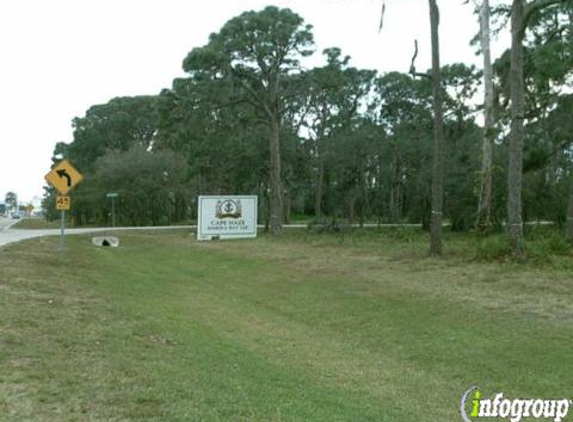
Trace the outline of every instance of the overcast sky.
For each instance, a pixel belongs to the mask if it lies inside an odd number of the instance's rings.
[[[420,49],[417,64],[419,70],[430,68],[430,52],[428,2],[424,0],[387,0],[383,31],[378,32],[382,0],[209,0],[20,0],[0,2],[0,148],[2,160],[0,167],[0,201],[8,191],[15,191],[24,202],[43,194],[44,176],[50,169],[50,159],[56,142],[72,142],[71,120],[76,116],[83,116],[90,106],[104,103],[117,96],[158,94],[162,88],[169,88],[174,77],[184,76],[180,65],[189,51],[206,43],[209,34],[218,31],[225,22],[245,10],[259,10],[268,5],[291,8],[314,27],[317,57],[324,48],[336,46],[352,58],[351,65],[381,71],[408,71],[415,39],[419,39]],[[438,0],[441,10],[440,32],[442,65],[461,61],[481,66],[481,60],[468,43],[479,29],[473,6],[464,4],[465,0]],[[506,38],[502,38],[493,52],[495,57],[509,44]]]

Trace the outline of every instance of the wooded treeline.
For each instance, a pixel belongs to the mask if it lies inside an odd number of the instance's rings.
[[[123,97],[90,108],[83,117],[73,119],[73,142],[56,144],[53,161],[68,157],[85,176],[85,181],[71,194],[75,224],[110,223],[110,204],[105,193],[118,192],[117,223],[127,225],[159,225],[190,221],[196,217],[196,197],[200,194],[258,194],[260,219],[277,235],[292,216],[312,216],[318,220],[337,218],[355,222],[420,222],[429,229],[432,207],[431,197],[434,127],[432,73],[381,73],[354,67],[349,57],[336,47],[323,50],[324,65],[308,69],[303,64],[305,57],[315,53],[311,26],[291,10],[268,7],[260,12],[248,11],[232,19],[203,46],[192,50],[182,63],[187,77],[174,80],[171,88],[155,96]],[[512,67],[512,48],[495,61],[489,72],[493,84],[486,91],[489,111],[485,128],[476,123],[483,112],[483,71],[462,63],[441,67],[440,95],[443,109],[443,221],[450,222],[453,230],[492,230],[508,220],[510,136],[517,119],[523,123],[522,200],[522,221],[545,220],[564,225],[569,221],[570,234],[573,239],[573,5],[568,1],[513,0],[513,5],[491,9],[493,32],[506,24],[520,2],[528,14],[523,27],[523,113],[512,114],[512,89],[520,88],[512,79],[518,77]],[[45,204],[49,217],[55,218],[54,192],[47,188]],[[481,51],[489,50],[481,33]]]

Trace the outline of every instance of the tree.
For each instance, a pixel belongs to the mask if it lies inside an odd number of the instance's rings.
[[[544,8],[559,3],[565,3],[567,0],[535,0],[528,2],[524,0],[513,0],[511,12],[511,30],[512,42],[511,47],[510,70],[511,126],[509,148],[507,217],[508,232],[511,249],[516,256],[522,256],[524,252],[522,201],[523,164],[525,106],[524,91],[524,48],[523,43],[527,26],[530,20],[535,13]]]
[[[307,127],[311,134],[311,140],[313,144],[312,154],[315,162],[316,171],[314,211],[317,219],[321,218],[324,189],[325,158],[328,148],[327,142],[340,130],[346,130],[346,136],[352,135],[347,130],[358,115],[361,103],[366,95],[370,92],[375,73],[374,71],[362,70],[347,66],[350,58],[347,56],[341,59],[341,51],[337,48],[324,49],[324,53],[327,57],[327,64],[323,67],[311,69],[308,74],[310,96],[307,117]]]
[[[522,177],[524,134],[523,126],[524,120],[523,56],[523,44],[524,30],[523,26],[524,16],[524,0],[513,0],[511,23],[512,44],[511,49],[510,74],[511,122],[508,174],[508,232],[512,250],[517,255],[523,254],[522,190]]]
[[[480,178],[480,190],[477,215],[476,226],[479,230],[486,230],[491,224],[492,194],[492,175],[493,155],[494,127],[494,95],[493,72],[491,60],[490,39],[490,11],[489,0],[482,0],[480,8],[480,35],[481,47],[483,58],[483,78],[485,91],[484,98],[484,124],[482,146],[482,164]]]
[[[158,117],[156,108],[157,96],[138,96],[136,97],[123,97],[115,98],[105,104],[92,106],[87,111],[85,116],[73,119],[74,137],[74,142],[61,151],[70,159],[84,172],[93,171],[93,166],[98,157],[102,156],[109,150],[127,151],[137,144],[147,149],[152,145],[157,126]]]
[[[228,21],[219,32],[210,36],[209,43],[203,47],[192,50],[184,61],[184,70],[198,76],[203,74],[216,79],[230,82],[233,95],[256,109],[268,129],[269,161],[270,210],[270,224],[273,235],[282,233],[283,209],[283,187],[281,170],[280,137],[282,116],[285,112],[285,101],[288,96],[296,93],[288,92],[288,76],[300,72],[299,59],[312,53],[313,40],[310,25],[303,25],[303,19],[289,9],[281,9],[270,6],[259,12],[249,11]]]
[[[444,139],[443,126],[442,95],[438,29],[439,23],[439,11],[436,0],[429,0],[430,9],[431,31],[432,55],[432,74],[433,96],[434,128],[433,164],[432,169],[432,199],[431,220],[430,251],[431,255],[437,256],[442,254],[441,234],[441,228],[443,201],[443,137]]]
[[[71,159],[87,178],[73,193],[74,214],[80,223],[104,222],[107,217],[106,191],[119,191],[121,199],[120,218],[132,224],[163,224],[193,217],[192,196],[198,193],[224,194],[241,192],[260,195],[260,218],[278,234],[291,209],[300,213],[364,219],[375,216],[377,221],[422,222],[424,229],[430,229],[431,254],[441,254],[441,223],[447,216],[453,230],[465,230],[477,222],[502,221],[505,186],[508,149],[510,64],[509,52],[494,64],[498,98],[496,116],[500,131],[494,166],[479,159],[480,145],[485,149],[493,141],[474,122],[476,108],[472,104],[481,75],[473,66],[454,64],[439,68],[438,0],[429,0],[433,60],[430,72],[409,74],[389,73],[375,78],[375,72],[351,67],[338,48],[325,49],[326,65],[305,71],[300,64],[301,57],[311,53],[312,39],[309,28],[292,12],[271,7],[259,12],[247,12],[227,22],[203,47],[190,51],[183,64],[187,77],[174,79],[172,87],[156,97],[119,98],[90,108],[84,117],[74,120],[74,141],[70,144],[58,143],[53,154]],[[523,217],[565,222],[570,177],[573,172],[570,120],[573,98],[565,89],[573,71],[572,4],[543,8],[534,14],[528,5],[549,5],[549,0],[528,1],[523,15],[529,23],[527,37],[523,37],[525,143],[522,149]],[[487,200],[489,166],[495,169],[491,199]],[[475,178],[481,167],[483,176],[480,201]],[[48,214],[53,215],[53,199],[46,198]],[[476,221],[475,208],[479,201],[481,217]],[[47,197],[54,196],[53,189],[47,189]]]
[[[431,160],[430,146],[433,138],[427,134],[432,132],[432,109],[431,84],[429,78],[415,79],[402,73],[391,72],[376,78],[375,93],[369,106],[369,113],[379,129],[378,140],[380,148],[376,158],[378,186],[382,190],[377,194],[384,196],[385,201],[378,200],[379,204],[384,204],[391,222],[399,222],[404,215],[416,221],[422,220],[425,228],[429,227],[425,214],[429,214],[430,208],[425,206],[430,199],[429,195],[431,175],[427,165]]]
[[[62,157],[71,160],[76,168],[84,174],[86,180],[93,179],[96,161],[110,151],[127,151],[136,146],[146,149],[150,149],[154,143],[158,125],[157,96],[117,97],[106,103],[92,106],[87,110],[84,117],[75,117],[72,122],[74,140],[68,144],[60,142],[55,145],[52,161],[59,161]],[[102,201],[94,184],[86,181],[71,193],[74,205],[71,213],[79,224],[93,220],[103,223],[103,217],[97,212],[98,206]],[[49,217],[55,217],[53,206],[55,200],[55,190],[50,188],[45,191],[45,208]]]
[[[566,218],[567,219],[566,224],[566,237],[569,242],[573,244],[573,175],[570,179],[569,184],[570,185],[569,192],[568,206]]]
[[[481,74],[474,66],[469,66],[459,63],[442,67],[441,77],[443,89],[442,93],[444,121],[444,161],[445,165],[444,178],[444,215],[449,217],[451,230],[455,231],[468,230],[475,222],[475,205],[477,201],[477,195],[475,191],[475,176],[479,171],[479,144],[478,133],[482,133],[474,121],[475,106],[472,106],[472,100],[477,93]]]
[[[152,152],[141,146],[137,145],[126,151],[110,151],[105,155],[99,158],[95,164],[95,172],[92,180],[84,182],[84,188],[88,188],[91,194],[83,199],[89,202],[92,208],[96,208],[102,215],[107,216],[108,210],[104,195],[108,192],[115,192],[119,193],[118,212],[119,220],[127,224],[138,225],[166,225],[179,220],[183,214],[184,198],[187,194],[185,183],[187,166],[184,158],[170,150],[164,150]]]
[[[222,94],[223,86],[208,88],[202,85],[197,86],[197,81],[192,77],[175,80],[171,90],[166,90],[160,95],[159,108],[159,129],[154,150],[170,149],[184,157],[188,161],[190,186],[196,194],[228,194],[240,192],[249,193],[259,193],[260,183],[267,185],[268,165],[268,152],[265,139],[267,134],[266,128],[258,121],[258,117],[253,108],[240,103],[221,106],[209,100]]]

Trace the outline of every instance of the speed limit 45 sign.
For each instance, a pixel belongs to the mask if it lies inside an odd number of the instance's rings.
[[[70,205],[71,201],[69,196],[58,196],[56,200],[56,208],[57,210],[66,211],[70,209]]]

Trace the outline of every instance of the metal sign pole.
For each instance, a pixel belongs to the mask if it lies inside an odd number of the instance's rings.
[[[61,196],[56,197],[56,209],[61,210],[61,235],[58,247],[58,259],[60,259],[65,246],[65,239],[64,235],[65,231],[65,210],[70,210],[70,200],[69,196],[64,196],[83,180],[83,175],[76,170],[71,164],[70,162],[64,159],[51,169],[49,173],[44,176],[45,180],[58,191]]]
[[[115,197],[112,197],[112,227],[115,228]]]
[[[60,226],[61,231],[61,235],[58,250],[58,257],[60,257],[61,258],[63,251],[65,243],[65,239],[64,235],[65,229],[65,210],[62,210],[61,213],[61,228]]]

